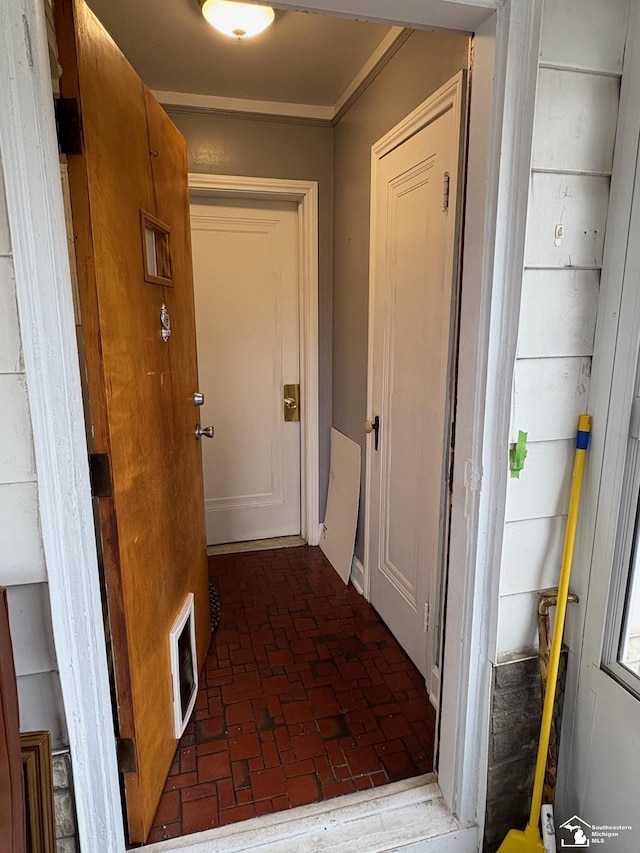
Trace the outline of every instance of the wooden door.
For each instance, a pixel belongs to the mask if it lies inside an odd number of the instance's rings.
[[[296,203],[259,200],[208,199],[194,195],[191,206],[191,217],[197,321],[200,386],[205,395],[204,417],[216,425],[216,439],[203,447],[207,541],[213,544],[300,534],[300,422],[284,422],[283,384],[299,383],[298,216]]]
[[[130,841],[145,842],[175,750],[169,632],[189,593],[194,593],[198,664],[202,664],[210,636],[200,446],[194,435],[198,416],[193,400],[197,377],[185,143],[182,138],[82,0],[61,0],[56,9],[63,97],[77,99],[82,129],[81,152],[67,156],[77,260],[91,451],[109,458],[112,488],[96,501],[113,659],[119,736],[133,742],[135,768],[123,773]],[[150,254],[146,272],[144,260],[145,228],[156,228],[158,251]],[[162,305],[170,317],[171,335],[166,341],[162,333]]]
[[[19,712],[17,686],[7,604],[6,589],[0,586],[0,853],[27,853],[27,842],[25,807],[25,781],[23,777],[23,768],[19,724]]]
[[[437,702],[437,649],[439,598],[438,584],[442,575],[448,502],[447,482],[450,432],[451,376],[455,281],[457,186],[461,118],[459,77],[448,99],[438,92],[421,128],[394,146],[375,165],[372,229],[372,338],[370,354],[370,418],[379,417],[378,436],[368,438],[368,514],[367,546],[371,601],[426,679],[432,701]]]

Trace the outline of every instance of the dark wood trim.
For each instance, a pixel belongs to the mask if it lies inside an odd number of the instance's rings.
[[[27,853],[56,853],[51,750],[50,735],[48,731],[35,731],[20,734],[24,780],[27,835]]]

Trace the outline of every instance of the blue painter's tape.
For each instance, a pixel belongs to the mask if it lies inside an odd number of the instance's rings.
[[[588,449],[590,432],[588,431],[577,430],[576,449],[586,450]]]

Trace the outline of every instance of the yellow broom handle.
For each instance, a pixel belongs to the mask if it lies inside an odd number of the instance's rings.
[[[550,655],[547,686],[545,694],[529,822],[532,827],[537,827],[539,822],[544,780],[555,700],[556,687],[565,620],[581,490],[585,460],[591,426],[591,416],[581,415],[579,419],[574,465],[563,554],[559,583],[557,605]]]

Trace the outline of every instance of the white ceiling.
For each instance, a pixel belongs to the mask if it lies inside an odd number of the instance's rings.
[[[273,25],[262,35],[243,41],[233,40],[218,34],[202,17],[197,0],[88,0],[89,4],[147,85],[153,90],[235,98],[327,106],[334,106],[391,28],[385,25],[294,11],[277,11]]]

